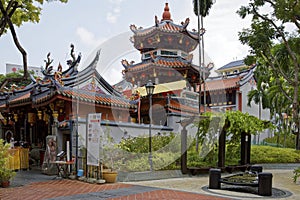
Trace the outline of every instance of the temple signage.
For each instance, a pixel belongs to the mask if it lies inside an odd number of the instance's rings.
[[[103,134],[101,127],[101,113],[94,113],[92,114],[88,114],[87,121],[87,163],[88,165],[99,166],[100,154],[100,139],[103,137],[101,137]]]

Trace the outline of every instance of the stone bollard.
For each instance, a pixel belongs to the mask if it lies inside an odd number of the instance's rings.
[[[262,166],[256,165],[254,165],[250,167],[250,171],[252,172],[261,173],[263,170]]]
[[[209,172],[209,189],[220,189],[221,187],[221,181],[220,183],[221,175],[221,170],[219,169],[210,169]]]
[[[272,173],[264,172],[258,174],[258,194],[262,196],[272,196],[272,177],[273,177]]]

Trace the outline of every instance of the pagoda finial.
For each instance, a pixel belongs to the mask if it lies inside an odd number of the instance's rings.
[[[167,20],[171,20],[172,21],[171,17],[171,13],[169,12],[169,8],[168,3],[165,3],[165,6],[164,11],[162,17],[162,21]]]

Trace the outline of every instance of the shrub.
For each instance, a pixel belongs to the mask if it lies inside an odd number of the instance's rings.
[[[121,149],[129,152],[140,153],[145,153],[149,152],[149,137],[147,136],[141,137],[143,136],[139,137],[135,137],[126,139],[122,139],[120,143],[119,144],[119,148],[121,148]],[[163,135],[156,135],[152,136],[152,151],[156,151],[161,149],[168,145],[175,137],[175,135],[174,133],[170,133],[168,136],[166,133],[161,134]]]
[[[293,172],[294,174],[293,179],[294,183],[296,183],[298,178],[300,177],[300,167],[296,168]]]
[[[251,163],[291,163],[300,162],[300,156],[299,151],[289,148],[282,148],[267,146],[259,146],[253,145],[251,149]]]
[[[292,134],[290,134],[286,135],[286,140],[284,143],[284,136],[285,135],[281,134],[279,136],[279,144],[280,146],[284,146],[285,144],[285,147],[290,148],[295,148],[295,140],[296,136]],[[266,138],[264,140],[265,142],[270,143],[277,144],[278,137],[276,136],[268,138]]]
[[[13,177],[14,177],[16,173],[8,168],[8,159],[10,155],[9,154],[8,150],[10,146],[8,143],[6,144],[5,145],[3,139],[0,139],[0,172],[0,181],[7,181]]]

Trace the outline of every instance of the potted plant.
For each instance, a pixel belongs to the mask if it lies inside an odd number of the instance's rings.
[[[10,144],[6,143],[5,145],[3,139],[0,139],[0,175],[0,182],[2,187],[8,187],[10,184],[10,179],[14,177],[16,173],[10,169],[8,167],[9,152]]]
[[[13,171],[7,168],[4,168],[0,169],[0,174],[1,186],[4,187],[9,187],[11,178],[13,178],[14,177],[16,173]]]
[[[103,145],[103,162],[104,166],[102,172],[102,176],[104,180],[108,183],[113,183],[117,181],[117,177],[118,173],[114,167],[114,161],[119,153],[118,154],[119,150],[117,144],[114,143],[114,138],[109,134],[109,130],[107,130],[104,132]]]

